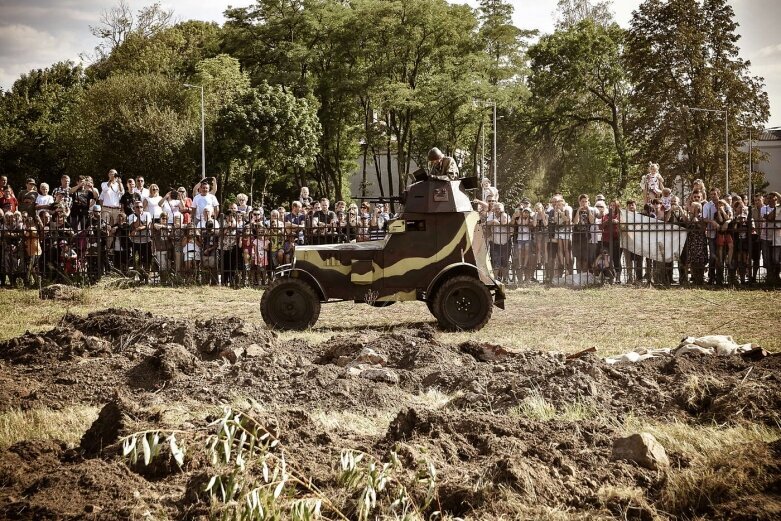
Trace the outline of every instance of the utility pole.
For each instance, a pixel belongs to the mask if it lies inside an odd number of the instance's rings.
[[[202,179],[206,179],[206,164],[205,141],[205,122],[204,99],[204,87],[201,85],[187,84],[187,83],[183,85],[187,88],[200,88],[201,102],[201,132],[202,170]]]

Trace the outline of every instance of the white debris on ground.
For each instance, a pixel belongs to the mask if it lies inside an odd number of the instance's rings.
[[[746,353],[760,347],[750,344],[738,344],[730,335],[709,335],[700,337],[684,337],[679,345],[673,349],[668,348],[654,349],[640,349],[616,356],[604,358],[609,365],[621,362],[639,362],[650,358],[668,356],[678,356],[688,353],[694,353],[707,355],[728,356]]]
[[[597,285],[601,284],[600,279],[592,274],[587,272],[583,273],[577,273],[563,277],[553,279],[551,282],[551,286],[562,287],[584,287]]]
[[[346,368],[345,374],[348,375],[391,384],[398,384],[400,380],[399,375],[389,368],[384,367],[387,363],[387,359],[382,355],[370,348],[364,347],[355,358],[345,356],[339,357],[336,364]]]

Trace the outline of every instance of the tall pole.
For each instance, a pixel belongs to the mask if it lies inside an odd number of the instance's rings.
[[[201,130],[202,168],[202,179],[206,179],[206,164],[205,141],[205,117],[204,94],[204,89],[203,85],[197,85],[185,83],[183,87],[190,88],[199,88],[201,96]]]
[[[753,204],[753,199],[752,188],[753,190],[752,182],[753,160],[752,154],[753,150],[752,130],[750,126],[748,130],[749,134],[749,169],[748,174],[749,178],[748,189],[748,198],[749,206]]]
[[[493,180],[493,186],[497,188],[497,108],[496,103],[497,102],[493,101],[493,145],[492,158]]]
[[[201,96],[201,125],[202,157],[202,178],[206,178],[206,164],[205,141],[205,120],[204,97],[204,89],[203,85],[200,86]]]
[[[728,117],[728,109],[726,106],[724,111],[725,121],[725,153],[726,175],[726,193],[729,194],[730,193],[729,186],[729,140]]]

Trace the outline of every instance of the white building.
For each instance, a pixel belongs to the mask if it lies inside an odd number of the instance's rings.
[[[753,141],[753,146],[759,149],[765,157],[765,159],[755,164],[753,170],[764,174],[765,179],[769,184],[765,191],[781,191],[781,127],[765,129],[757,140]]]

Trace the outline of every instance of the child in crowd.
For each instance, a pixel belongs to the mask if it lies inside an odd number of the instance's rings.
[[[25,221],[24,234],[24,243],[25,267],[24,281],[25,285],[30,285],[35,286],[39,275],[38,268],[39,259],[42,252],[42,248],[40,240],[40,230],[42,226],[39,220],[32,216],[28,216]]]
[[[270,281],[268,275],[268,250],[270,243],[267,231],[262,225],[256,225],[254,231],[254,236],[252,241],[251,260],[253,275],[253,283],[266,285]]]
[[[616,273],[610,253],[607,248],[603,248],[594,263],[594,274],[603,284],[606,280],[610,284],[612,284],[616,278]]]
[[[716,244],[717,248],[716,257],[717,266],[722,268],[725,264],[729,268],[732,262],[734,243],[730,227],[732,220],[731,205],[724,199],[718,200],[718,209],[714,219],[718,227],[716,233]]]
[[[672,200],[673,198],[671,189],[667,187],[663,187],[660,201],[665,211],[669,211],[672,206]]]
[[[649,162],[648,167],[648,171],[641,181],[641,188],[643,192],[644,202],[645,204],[649,203],[654,199],[658,198],[662,195],[663,185],[663,179],[659,172],[659,165],[655,163]]]
[[[548,216],[542,203],[539,202],[534,205],[533,223],[535,248],[536,250],[535,269],[546,266],[548,261],[547,254],[547,238]]]
[[[39,186],[39,194],[36,198],[35,204],[36,214],[38,214],[44,210],[50,210],[54,202],[53,196],[49,195],[49,191],[50,187],[47,183],[41,183]]]
[[[198,235],[194,226],[191,224],[184,229],[184,233],[181,242],[181,249],[185,272],[193,277],[197,272],[201,261],[202,245],[201,239]]]

